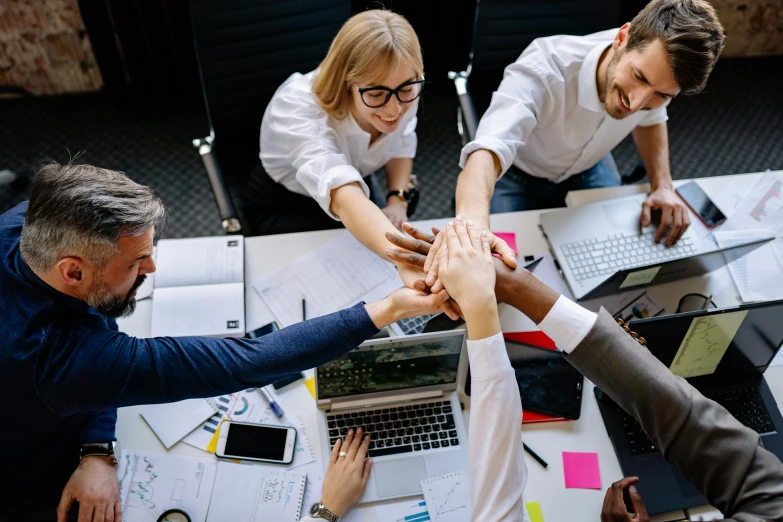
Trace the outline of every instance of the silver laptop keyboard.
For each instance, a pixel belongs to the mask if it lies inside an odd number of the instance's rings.
[[[423,315],[425,316],[420,316],[398,320],[397,323],[404,335],[410,335],[422,333],[426,325],[430,318],[434,317],[434,315]]]
[[[334,446],[337,440],[346,436],[349,429],[361,427],[364,433],[370,434],[371,439],[368,456],[374,457],[452,447],[460,445],[450,401],[437,401],[424,403],[360,411],[354,411],[336,414],[327,409],[327,420],[330,449]]]
[[[664,247],[663,242],[656,244],[654,240],[655,232],[641,234],[625,232],[611,235],[604,239],[588,239],[565,244],[561,248],[565,258],[576,280],[580,281],[599,276],[609,275],[626,268],[683,258],[697,253],[691,237],[683,237],[674,245],[670,247]]]

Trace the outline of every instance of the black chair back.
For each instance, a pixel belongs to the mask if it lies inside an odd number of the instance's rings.
[[[260,126],[265,108],[278,87],[294,72],[306,73],[316,68],[326,55],[332,40],[342,25],[351,15],[351,2],[344,0],[233,0],[228,1],[190,0],[190,6],[194,37],[210,127],[214,135],[214,150],[227,182],[232,189],[241,188],[258,159]]]
[[[478,118],[484,113],[489,104],[492,92],[496,90],[502,78],[505,67],[515,61],[526,47],[536,38],[559,34],[584,35],[615,27],[620,24],[621,0],[477,0],[473,45],[471,53],[468,83]]]

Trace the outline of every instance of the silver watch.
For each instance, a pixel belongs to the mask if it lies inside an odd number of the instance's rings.
[[[312,505],[310,511],[310,515],[314,518],[322,518],[331,522],[339,522],[340,518],[336,515],[330,511],[319,501]]]

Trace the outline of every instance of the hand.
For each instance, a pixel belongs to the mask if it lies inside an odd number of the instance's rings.
[[[357,502],[366,488],[372,465],[372,459],[365,460],[370,442],[370,435],[365,436],[364,440],[361,439],[362,429],[358,428],[354,437],[353,429],[349,430],[344,443],[339,439],[335,444],[331,452],[329,465],[323,483],[321,502],[327,509],[342,519],[347,510]],[[340,451],[345,451],[347,456],[339,456]]]
[[[57,522],[66,522],[73,501],[77,501],[79,505],[78,522],[121,522],[122,511],[120,497],[120,489],[115,467],[107,457],[90,456],[82,459],[79,465],[70,478],[63,491],[60,502],[57,508]]]
[[[432,293],[437,294],[444,291],[442,287],[436,292],[427,287],[417,285],[417,281],[423,281],[424,275],[420,268],[398,263],[397,266],[400,277],[405,285],[409,288],[413,288],[418,289],[424,293],[428,294]],[[459,313],[453,303],[448,301],[448,293],[445,299],[440,306],[439,311],[443,312],[453,320],[459,319]]]
[[[601,522],[649,522],[650,519],[643,500],[641,496],[633,485],[639,481],[639,477],[625,477],[608,488],[605,497],[601,514]]]
[[[465,223],[459,220],[455,223],[449,223],[446,229],[446,242],[439,252],[440,266],[440,278],[450,294],[460,305],[463,310],[484,306],[489,302],[494,303],[495,269],[490,249],[486,231],[479,233],[471,222]]]
[[[438,281],[439,257],[436,255],[440,250],[444,242],[444,231],[439,231],[427,256],[423,269],[427,274],[425,281],[428,286],[435,292],[440,291],[442,284]],[[511,268],[517,268],[516,255],[506,242],[487,231],[487,236],[491,251],[500,255],[502,260]],[[457,216],[456,221],[461,222],[463,217]]]
[[[389,220],[397,229],[401,229],[402,224],[407,220],[407,213],[408,203],[397,196],[393,196],[388,199],[387,206],[381,210]]]
[[[369,303],[365,305],[367,312],[375,326],[380,329],[403,318],[412,317],[423,315],[436,314],[448,298],[448,294],[445,290],[436,294],[405,287],[394,292],[381,301]],[[423,289],[423,279],[419,283],[414,283],[418,288]]]
[[[667,235],[665,245],[670,246],[676,243],[685,232],[691,223],[687,206],[671,187],[661,187],[651,193],[642,205],[641,224],[642,228],[649,226],[652,220],[651,215],[652,210],[661,210],[661,221],[655,235],[655,240],[657,244]]]

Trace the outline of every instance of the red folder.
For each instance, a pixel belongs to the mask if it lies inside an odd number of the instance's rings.
[[[505,339],[518,342],[529,345],[552,350],[556,350],[556,346],[553,340],[541,331],[529,331],[527,332],[511,332],[502,334]],[[524,424],[561,421],[567,421],[568,419],[537,412],[528,411],[523,409],[522,422]]]

